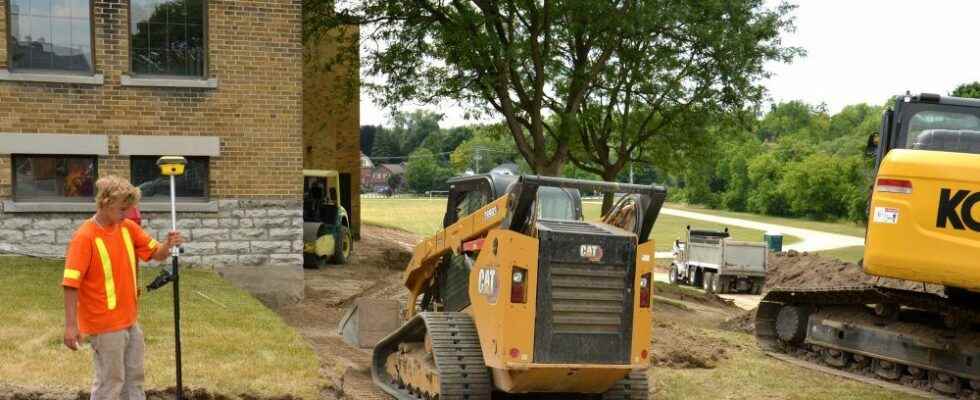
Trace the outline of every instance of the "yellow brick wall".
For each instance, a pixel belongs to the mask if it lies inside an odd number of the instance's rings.
[[[352,75],[356,80],[358,65],[339,65],[329,69],[323,67],[323,62],[334,57],[339,48],[333,35],[325,35],[323,39],[306,45],[307,56],[304,65],[303,106],[304,168],[332,170],[350,174],[351,182],[351,223],[355,231],[359,233],[360,219],[360,184],[359,99],[356,82],[351,80]],[[345,30],[345,37],[357,44],[357,29]]]
[[[218,80],[218,89],[142,88],[120,86],[121,76],[129,71],[128,1],[119,0],[94,0],[95,71],[104,75],[105,83],[100,86],[0,81],[0,132],[31,133],[80,133],[109,135],[110,155],[99,160],[100,174],[114,173],[129,176],[128,157],[118,156],[118,135],[218,136],[222,155],[211,160],[211,196],[215,198],[266,198],[299,199],[301,195],[302,143],[302,77],[301,0],[262,0],[208,1],[208,76]],[[0,0],[0,67],[7,68],[6,0]],[[11,187],[10,157],[4,155],[0,160],[0,198],[9,198]]]

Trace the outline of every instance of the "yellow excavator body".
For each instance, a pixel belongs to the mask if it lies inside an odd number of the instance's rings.
[[[889,152],[881,164],[870,207],[864,262],[865,272],[872,275],[980,291],[980,214],[980,156],[972,154],[906,149],[896,149]]]

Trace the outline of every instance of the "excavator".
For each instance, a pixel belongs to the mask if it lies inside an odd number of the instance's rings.
[[[845,287],[803,288],[777,288],[768,292],[761,301],[756,316],[756,337],[763,350],[823,363],[835,368],[859,372],[877,379],[931,390],[940,396],[958,398],[980,390],[980,208],[975,207],[980,201],[980,100],[925,94],[896,96],[894,105],[883,113],[880,132],[869,139],[869,153],[875,156],[875,178],[869,202],[863,270],[870,277],[868,283]]]
[[[375,344],[372,357],[372,376],[376,385],[397,399],[490,399],[493,393],[612,399],[648,399],[647,371],[651,336],[651,307],[655,243],[648,238],[667,193],[663,186],[625,184],[506,173],[491,173],[452,178],[442,230],[419,243],[403,276],[409,294],[404,325]],[[581,192],[620,193],[620,199],[601,221],[584,222]]]

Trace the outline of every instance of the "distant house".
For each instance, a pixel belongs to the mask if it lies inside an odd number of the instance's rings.
[[[362,151],[360,154],[360,167],[361,171],[360,176],[360,181],[362,192],[367,191],[372,191],[374,186],[372,183],[372,173],[374,168],[374,164],[368,156],[367,157]]]
[[[368,156],[366,156],[362,151],[360,154],[361,169],[366,168],[372,169],[374,168],[374,164]]]
[[[374,188],[385,186],[387,186],[389,177],[395,175],[404,175],[406,167],[405,163],[401,163],[399,164],[381,164],[374,167],[368,175],[370,179],[364,180],[362,178],[362,184],[367,187]],[[403,179],[402,185],[405,184]]]

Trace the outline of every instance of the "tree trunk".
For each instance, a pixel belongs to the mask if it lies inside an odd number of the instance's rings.
[[[609,213],[613,205],[615,193],[603,193],[603,200],[601,210],[601,215],[604,216]],[[610,174],[608,170],[603,176],[603,180],[609,182],[615,182],[616,173]]]

